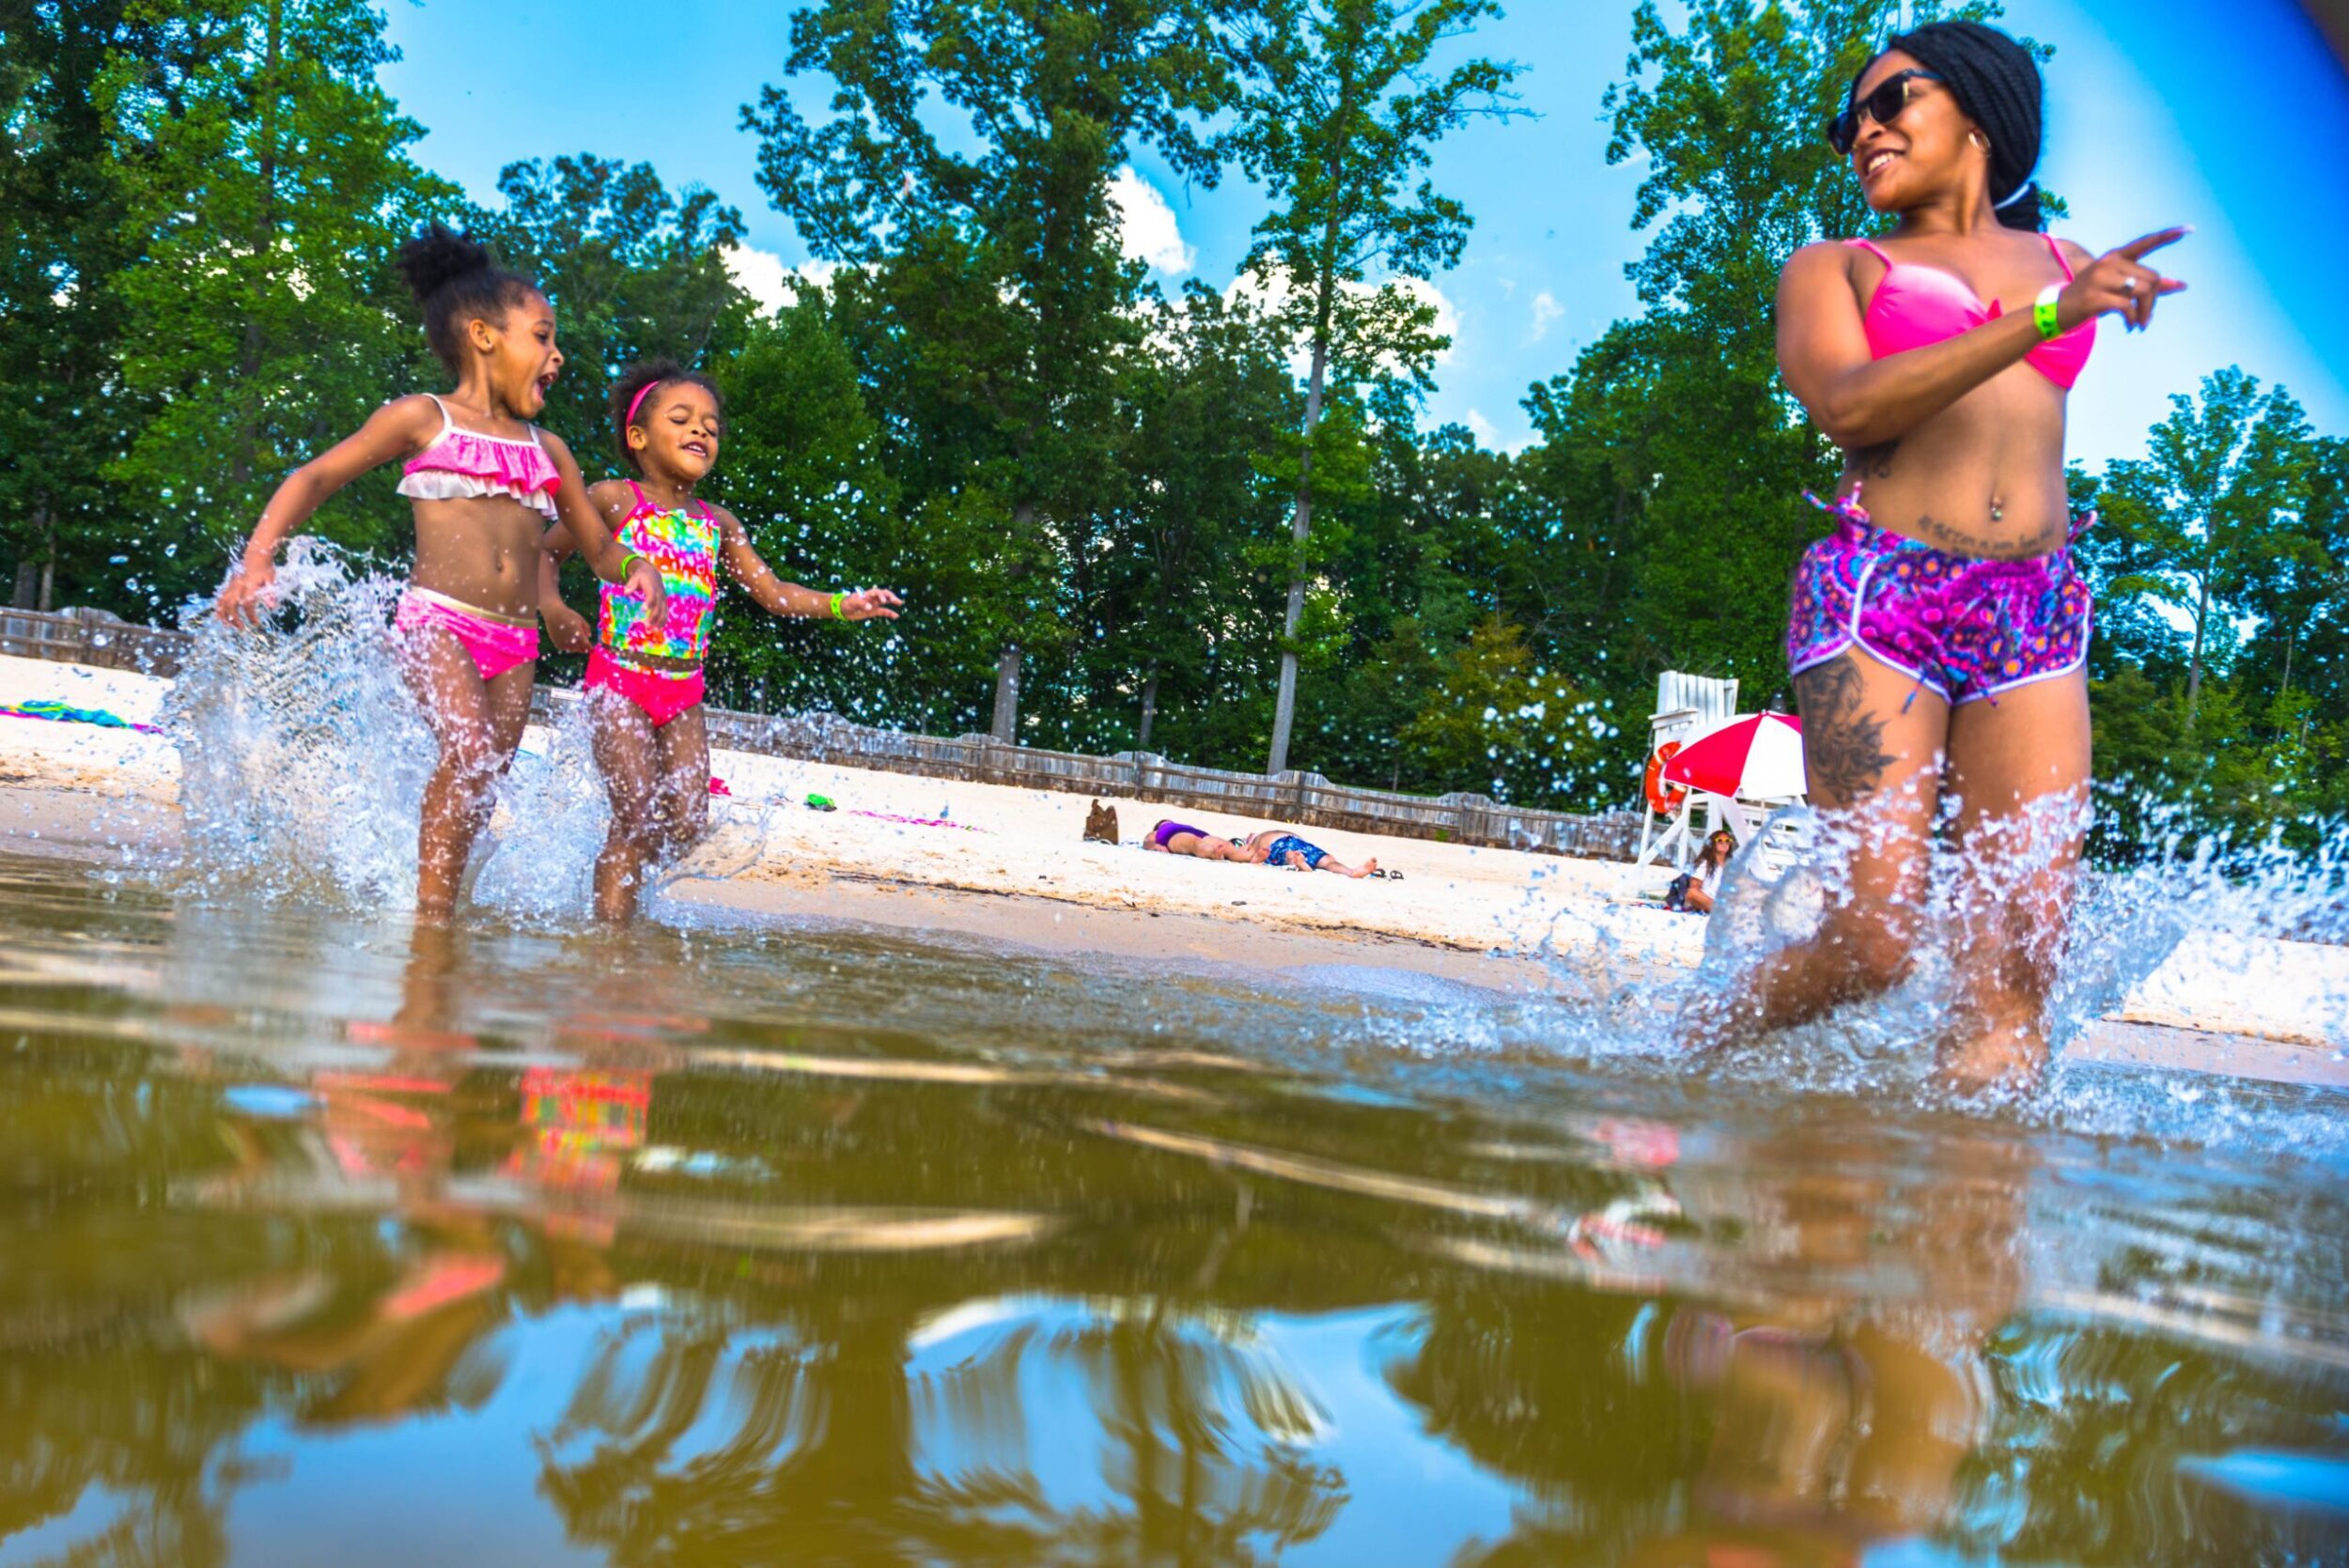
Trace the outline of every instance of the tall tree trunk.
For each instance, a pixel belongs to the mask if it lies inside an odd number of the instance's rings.
[[[12,603],[18,609],[48,609],[48,573],[42,562],[54,558],[54,529],[44,504],[34,510],[31,520],[34,531],[40,541],[41,561],[38,561],[29,553],[18,563]]]
[[[2186,693],[2186,732],[2190,737],[2195,731],[2202,675],[2205,632],[2210,608],[2209,580],[2206,574],[2201,582],[2194,619],[2194,635],[2190,652],[2188,684]]]
[[[1159,683],[1159,660],[1154,658],[1149,662],[1147,675],[1142,695],[1142,705],[1136,747],[1139,752],[1148,752],[1157,708]]]
[[[1018,644],[1007,644],[999,654],[990,734],[996,740],[1008,744],[1017,744],[1018,714],[1022,651]]]
[[[1299,479],[1292,525],[1294,554],[1283,630],[1283,642],[1271,743],[1267,770],[1268,777],[1287,770],[1299,661],[1293,644],[1300,622],[1304,592],[1304,549],[1310,534],[1312,508],[1311,475],[1315,436],[1321,411],[1329,357],[1330,296],[1335,283],[1325,271],[1320,286],[1323,293],[1313,347]]]
[[[1000,651],[990,734],[996,739],[1006,744],[1018,744],[1018,726],[1022,650],[1018,643],[1009,643]],[[1013,519],[1016,538],[1025,541],[1035,523],[1036,506],[1033,502],[1022,502],[1014,506]]]
[[[1304,548],[1310,534],[1312,501],[1311,480],[1315,436],[1322,409],[1330,344],[1339,260],[1343,237],[1340,207],[1333,201],[1323,220],[1316,256],[1315,280],[1316,293],[1308,394],[1292,533],[1294,552],[1283,626],[1283,643],[1268,776],[1287,770],[1299,663],[1293,644],[1301,617],[1304,589]],[[1335,118],[1341,124],[1353,113],[1354,62],[1350,50],[1340,66]],[[1345,189],[1346,177],[1342,150],[1327,154],[1323,172],[1330,192]]]
[[[2279,709],[2289,696],[2294,657],[2296,645],[2297,624],[2295,624],[2288,635],[2286,654],[2283,668],[2281,683],[2277,701]],[[2281,738],[2281,729],[2279,725],[2273,732],[2278,738]]]

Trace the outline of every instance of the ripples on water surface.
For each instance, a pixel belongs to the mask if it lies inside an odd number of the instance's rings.
[[[2079,1070],[2030,1125],[1685,1075],[1676,1065],[1555,1049],[1572,1023],[1533,1005],[1350,970],[1237,981],[807,927],[644,928],[624,952],[600,936],[226,907],[54,862],[0,860],[0,1562],[498,1562],[2235,1563],[2349,1561],[2349,1212],[2338,1096]]]

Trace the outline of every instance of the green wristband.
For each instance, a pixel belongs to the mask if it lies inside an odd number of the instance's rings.
[[[836,592],[830,597],[830,613],[832,618],[842,620],[847,618],[843,613],[843,605],[847,595]]]
[[[2039,336],[2044,340],[2052,340],[2061,334],[2058,303],[2062,285],[2051,283],[2042,289],[2035,299],[2033,309],[2033,318]]]

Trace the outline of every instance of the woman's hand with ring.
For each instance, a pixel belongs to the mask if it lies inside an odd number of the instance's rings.
[[[2132,330],[2142,330],[2149,322],[2158,297],[2185,289],[2185,282],[2169,278],[2142,263],[2142,257],[2185,237],[2191,230],[2182,225],[2146,235],[2102,256],[2081,270],[2058,297],[2058,321],[2067,331],[2106,313],[2120,313]]]

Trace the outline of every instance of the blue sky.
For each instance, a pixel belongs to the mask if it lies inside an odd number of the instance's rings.
[[[2142,453],[2145,429],[2167,412],[2167,396],[2228,363],[2292,388],[2321,432],[2349,433],[2349,313],[2328,275],[2349,246],[2349,80],[2294,0],[2008,0],[2007,25],[2053,45],[2043,179],[2073,208],[2063,232],[2098,250],[2175,222],[2198,232],[2167,254],[2191,290],[2166,303],[2148,334],[2107,331],[2073,401],[2072,452],[2092,464]],[[794,230],[755,187],[754,138],[739,129],[739,108],[783,75],[791,7],[770,0],[715,0],[667,9],[638,0],[387,0],[390,37],[405,57],[385,71],[385,86],[428,131],[415,156],[487,200],[506,162],[582,151],[653,163],[672,186],[705,183],[744,211],[752,246],[787,267],[807,259]],[[1521,101],[1540,117],[1466,128],[1439,148],[1432,177],[1477,219],[1462,265],[1437,279],[1455,338],[1427,409],[1433,420],[1464,422],[1493,444],[1519,445],[1531,433],[1519,402],[1528,384],[1569,368],[1577,352],[1637,303],[1622,270],[1645,245],[1628,227],[1638,166],[1607,167],[1599,98],[1628,54],[1630,0],[1516,0],[1473,47],[1522,63]],[[1146,151],[1136,154],[1136,234],[1170,287],[1192,275],[1223,287],[1232,277],[1262,204],[1236,177],[1213,191],[1184,190]]]

